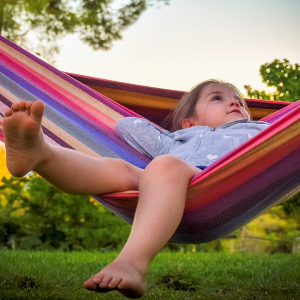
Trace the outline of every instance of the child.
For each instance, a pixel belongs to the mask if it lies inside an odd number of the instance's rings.
[[[141,297],[146,291],[145,275],[149,264],[174,233],[180,222],[184,211],[186,192],[191,178],[202,171],[201,170],[267,127],[268,123],[251,121],[245,103],[237,89],[228,83],[211,80],[200,84],[183,96],[173,114],[173,133],[162,129],[145,120],[137,118],[123,118],[118,122],[116,130],[123,139],[138,150],[153,159],[144,170],[119,159],[109,158],[94,158],[72,150],[51,145],[44,141],[41,125],[44,108],[42,101],[32,102],[21,101],[6,111],[3,123],[7,152],[7,166],[13,176],[23,176],[33,170],[59,189],[67,193],[92,195],[129,190],[139,190],[139,199],[131,232],[127,242],[117,258],[97,274],[83,283],[86,289],[98,292],[117,290],[124,295],[131,298]]]

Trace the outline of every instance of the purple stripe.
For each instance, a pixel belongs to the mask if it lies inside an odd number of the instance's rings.
[[[47,95],[51,98],[57,103],[61,105],[68,110],[72,111],[72,113],[77,114],[79,118],[84,119],[87,123],[96,128],[102,128],[104,132],[111,131],[111,128],[108,128],[107,125],[98,120],[100,122],[100,126],[97,122],[97,124],[91,120],[92,116],[86,116],[82,114],[81,107],[79,110],[77,104],[72,100],[67,98],[64,94],[60,92],[56,92],[56,90],[52,88],[52,86],[47,83],[43,82],[40,78],[35,76],[31,77],[27,70],[20,66],[14,66],[16,65],[11,66],[3,65],[3,67],[1,63],[3,69],[2,74],[5,74],[7,78],[13,78],[14,75],[17,74],[21,81],[17,81],[17,78],[14,82],[21,86],[21,87],[25,86],[25,89],[30,91],[30,88],[29,88],[23,84],[20,84],[20,82],[27,82],[31,87],[37,89],[35,90],[42,91],[43,95]],[[66,99],[67,103],[73,102],[77,107],[77,109],[73,108],[72,109],[62,100],[59,98]],[[15,70],[14,67],[18,67],[18,70]],[[45,85],[48,86],[45,91]],[[6,69],[9,71],[5,72],[5,70]]]
[[[280,119],[287,114],[291,112],[295,109],[297,109],[300,105],[300,101],[298,101],[293,103],[288,106],[282,111],[275,112],[275,113],[265,117],[261,120],[271,123],[273,123]]]
[[[10,101],[1,94],[0,95],[0,101],[9,107],[11,107],[12,103],[11,101]]]
[[[72,126],[67,127],[74,137],[78,139],[78,129],[76,132],[74,125],[77,124],[78,128],[81,133],[83,128],[88,134],[81,135],[87,138],[90,137],[93,141],[88,143],[85,141],[88,146],[100,155],[108,154],[110,152],[114,152],[117,156],[122,158],[137,166],[144,165],[149,160],[141,154],[113,135],[106,130],[98,126],[94,123],[87,119],[83,120],[82,115],[78,116],[68,108],[61,105],[41,90],[34,86],[4,67],[3,65],[0,65],[0,69],[1,73],[18,85],[39,99],[43,101],[56,111],[65,117],[68,123],[72,120]],[[60,122],[59,126],[65,128],[66,124]]]
[[[176,238],[184,238],[186,242],[192,243],[201,239],[202,243],[212,240],[230,232],[249,222],[263,210],[273,205],[277,200],[286,195],[298,185],[300,181],[299,175],[300,163],[300,149],[297,150],[277,162],[269,168],[265,169],[255,177],[244,184],[237,187],[228,194],[205,207],[200,210],[195,210],[191,212],[187,212],[184,216],[183,221],[178,230],[179,234]],[[193,237],[185,233],[191,231],[191,227],[198,233]]]
[[[186,93],[182,91],[171,90],[165,89],[138,85],[127,83],[107,80],[93,77],[70,73],[65,73],[81,82],[88,85],[92,85],[114,89],[129,91],[156,96],[172,98],[179,99]]]
[[[61,146],[66,148],[73,149],[75,148],[72,147],[64,141],[61,139],[48,129],[46,127],[42,126],[43,133],[54,141]]]
[[[50,71],[71,84],[93,97],[97,100],[108,106],[110,108],[124,116],[133,116],[128,111],[123,109],[120,105],[116,105],[114,102],[103,95],[88,87],[64,73],[58,70],[27,51],[9,41],[2,36],[0,36],[0,40],[19,52],[26,56],[37,63]]]
[[[249,108],[254,108],[269,109],[273,109],[278,110],[283,108],[289,105],[291,103],[285,102],[280,102],[264,100],[249,99],[245,99],[246,102]]]
[[[38,90],[42,90],[43,94],[47,95],[53,99],[57,103],[61,105],[68,110],[72,111],[72,113],[76,114],[80,118],[85,120],[89,125],[98,129],[101,128],[103,132],[107,133],[108,132],[113,130],[99,120],[97,120],[97,124],[91,120],[93,116],[86,116],[82,114],[81,108],[79,109],[75,102],[69,99],[63,94],[60,92],[56,93],[56,92],[48,83],[44,83],[40,78],[35,76],[31,77],[28,71],[21,66],[15,66],[15,62],[12,62],[14,66],[8,66],[0,62],[0,69],[3,68],[2,75],[6,74],[6,78],[13,78],[14,74],[18,74],[19,78],[30,85]],[[61,101],[60,98],[65,99],[67,98],[67,102],[73,102],[77,107],[77,109],[73,108],[72,110],[65,102],[66,101]],[[17,79],[16,78],[15,83],[17,83],[23,87]],[[45,84],[50,88],[45,89],[42,87],[46,85]],[[14,67],[18,67],[18,70],[15,70]],[[30,91],[30,89],[26,87],[26,89]],[[9,71],[5,72],[5,70],[6,69]],[[55,92],[55,95],[52,93]]]

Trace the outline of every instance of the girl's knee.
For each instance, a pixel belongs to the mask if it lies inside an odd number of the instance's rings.
[[[150,180],[158,182],[162,182],[167,185],[169,184],[174,185],[186,187],[192,177],[201,171],[201,170],[176,157],[168,155],[162,155],[153,159],[149,164],[145,170],[141,178],[141,182]]]
[[[201,172],[201,170],[178,158],[170,155],[161,155],[154,158],[144,171],[146,171],[144,176],[159,176],[159,177],[163,176],[165,181],[168,179],[174,182],[185,179],[189,181],[192,177]]]
[[[148,167],[155,168],[157,172],[158,171],[163,172],[168,172],[172,171],[181,170],[185,168],[186,166],[188,169],[189,165],[187,163],[176,157],[169,155],[162,155],[155,157],[151,162]]]

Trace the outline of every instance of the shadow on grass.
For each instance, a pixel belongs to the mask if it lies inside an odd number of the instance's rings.
[[[179,272],[168,273],[162,276],[156,283],[161,284],[172,290],[177,291],[194,291],[197,289],[198,285],[198,281],[194,278],[187,274],[177,271]]]

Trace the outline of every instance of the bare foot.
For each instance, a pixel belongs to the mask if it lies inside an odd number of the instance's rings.
[[[146,289],[145,274],[136,269],[135,266],[127,261],[117,259],[111,263],[97,274],[88,280],[84,283],[84,287],[88,290],[102,293],[111,291],[116,290],[126,297],[131,298],[139,298],[143,296]]]
[[[41,126],[41,122],[44,110],[44,104],[40,101],[35,102],[25,101],[21,101],[18,103],[14,103],[10,109],[6,110],[3,122],[3,128],[5,139],[7,165],[8,169],[13,176],[22,177],[35,168],[35,166],[43,160],[43,157],[46,153],[46,144],[43,137]]]

